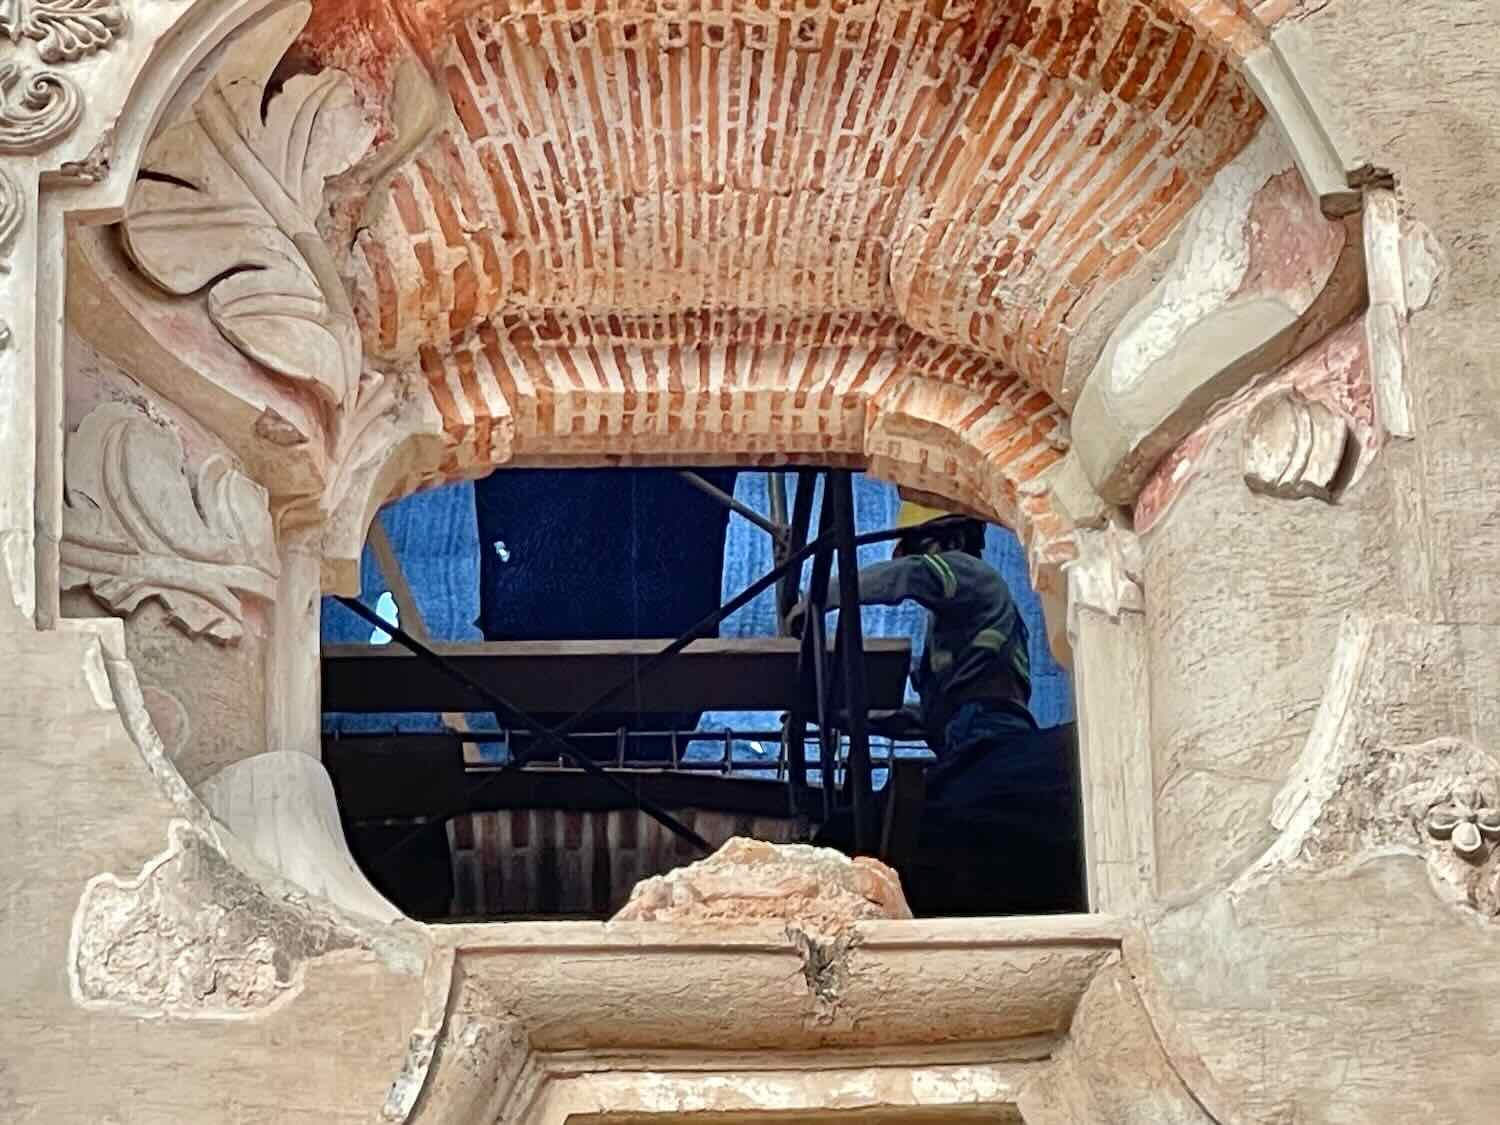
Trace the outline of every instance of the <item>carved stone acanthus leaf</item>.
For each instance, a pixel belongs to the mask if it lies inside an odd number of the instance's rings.
[[[314,223],[322,208],[324,179],[352,166],[373,139],[345,75],[332,71],[294,77],[261,109],[272,68],[307,17],[306,5],[295,5],[268,17],[240,40],[189,114],[156,138],[147,150],[141,176],[130,195],[123,228],[129,256],[154,283],[178,296],[208,290],[208,312],[214,324],[240,350],[278,374],[310,386],[329,405],[348,411],[359,396],[362,355],[360,333],[333,260]]]
[[[23,38],[37,41],[39,55],[43,60],[54,63],[76,60],[107,47],[126,30],[127,18],[124,8],[113,0],[0,0],[0,34],[19,42]]]
[[[237,593],[272,600],[279,568],[266,492],[217,454],[202,462],[191,485],[186,475],[182,445],[175,435],[122,404],[105,404],[91,412],[70,439],[66,458],[64,532],[61,553],[63,588],[86,587],[121,614],[128,614],[149,598],[159,599],[179,626],[192,635],[204,634],[230,644],[243,635],[243,607]]]
[[[1349,426],[1346,419],[1326,404],[1308,399],[1294,389],[1272,395],[1255,406],[1247,421],[1244,447],[1245,481],[1252,490],[1277,497],[1291,499],[1315,497],[1330,501],[1348,442]]]
[[[8,273],[10,268],[6,257],[19,230],[22,217],[23,203],[21,189],[4,171],[0,169],[0,273]]]
[[[17,153],[33,151],[66,135],[77,124],[82,112],[82,98],[78,88],[71,80],[53,71],[33,69],[22,63],[8,60],[0,63],[0,153]]]

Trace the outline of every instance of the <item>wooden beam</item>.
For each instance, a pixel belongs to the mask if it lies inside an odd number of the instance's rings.
[[[606,688],[625,679],[668,642],[661,640],[522,642],[432,644],[432,648],[530,714],[571,714],[584,708]],[[658,714],[707,710],[790,710],[798,700],[797,661],[799,642],[791,637],[699,640],[610,710]],[[491,710],[489,703],[429,663],[393,644],[388,646],[340,645],[324,647],[322,673],[324,710],[375,713]],[[892,711],[902,706],[910,657],[910,641],[890,638],[870,641],[864,648],[869,708]]]
[[[448,816],[463,813],[525,808],[553,808],[580,811],[634,808],[633,797],[601,779],[572,768],[536,767],[513,771],[496,768],[466,768],[459,754],[459,740],[449,735],[418,735],[330,737],[324,739],[324,760],[334,781],[341,813],[347,821]],[[781,817],[790,815],[790,785],[773,779],[658,770],[608,770],[632,791],[668,808],[694,808],[751,816]]]
[[[378,512],[372,523],[368,538],[380,569],[396,605],[399,621],[409,633],[423,643],[431,644],[431,637],[420,609]],[[450,729],[461,732],[470,731],[466,713],[458,711],[441,712],[441,721]],[[463,746],[465,761],[477,762],[481,760],[478,744],[466,741]]]

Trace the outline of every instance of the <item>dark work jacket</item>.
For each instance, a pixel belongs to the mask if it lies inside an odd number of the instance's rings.
[[[859,573],[860,603],[894,605],[911,599],[928,610],[924,650],[911,679],[921,699],[921,718],[936,751],[942,743],[943,733],[960,704],[971,699],[1005,700],[1025,707],[1031,696],[1027,629],[1005,582],[992,566],[964,552],[949,551],[936,554],[912,555],[862,568]],[[838,608],[837,581],[829,583],[828,608]]]

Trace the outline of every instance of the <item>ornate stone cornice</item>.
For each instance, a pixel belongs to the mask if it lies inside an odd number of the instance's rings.
[[[71,62],[108,47],[125,31],[128,22],[124,8],[113,0],[0,0],[0,33],[15,41],[34,40],[41,60],[52,63]]]

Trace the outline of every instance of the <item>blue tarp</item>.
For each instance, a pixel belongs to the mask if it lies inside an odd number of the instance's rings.
[[[505,470],[479,485],[486,508],[476,517],[476,486],[464,482],[413,496],[383,509],[380,515],[432,637],[441,640],[480,640],[481,585],[491,594],[482,614],[491,637],[663,637],[680,632],[771,568],[771,546],[766,533],[735,514],[720,539],[726,511],[679,480],[667,488],[668,473],[614,470],[553,472]],[[993,526],[987,535],[986,558],[1002,572],[1023,612],[1030,632],[1034,714],[1043,728],[1073,720],[1071,684],[1048,652],[1039,602],[1028,584],[1022,548],[1010,531]],[[856,521],[861,532],[893,525],[900,502],[895,487],[857,474],[855,481]],[[909,636],[919,646],[923,615],[917,606],[865,608],[862,619],[866,636]],[[440,729],[437,715],[326,716],[325,730]],[[770,591],[723,623],[723,636],[774,635],[774,595]],[[332,599],[324,599],[323,638],[326,643],[364,643],[373,630]],[[734,483],[735,496],[761,512],[769,511],[767,473],[741,471]],[[777,715],[707,714],[703,729],[775,727]],[[362,562],[362,601],[374,607],[387,588],[368,548]],[[862,564],[888,557],[889,544],[862,548]],[[489,716],[474,716],[476,728],[494,726]],[[576,497],[566,487],[569,476],[579,481]],[[735,752],[760,757],[748,744]],[[722,542],[722,568],[713,548]],[[726,487],[733,474],[723,474],[717,482]]]
[[[497,473],[474,485],[480,552],[480,628],[488,640],[554,640],[672,638],[684,632],[718,606],[730,510],[670,469],[520,470]],[[737,472],[720,469],[699,474],[721,490],[733,491]]]

